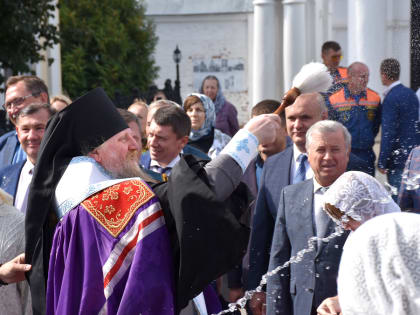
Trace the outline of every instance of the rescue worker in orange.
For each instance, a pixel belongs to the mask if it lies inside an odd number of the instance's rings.
[[[325,64],[329,71],[333,80],[333,84],[329,90],[328,89],[328,94],[331,94],[336,91],[343,87],[343,86],[347,81],[347,68],[339,66],[340,62],[342,58],[342,54],[340,45],[334,41],[327,41],[322,45],[321,54],[322,59],[324,64]]]
[[[366,172],[373,176],[375,172],[375,155],[373,151],[374,140],[378,132],[381,121],[381,111],[380,96],[374,91],[367,87],[369,76],[369,70],[367,66],[360,62],[354,62],[348,68],[348,83],[344,85],[341,89],[331,95],[328,100],[329,118],[338,121],[345,125],[352,137],[351,152],[368,163],[369,168]]]

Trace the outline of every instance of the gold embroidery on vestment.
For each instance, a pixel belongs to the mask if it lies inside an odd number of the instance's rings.
[[[82,205],[112,236],[117,237],[127,224],[136,211],[143,205],[155,196],[153,192],[146,184],[139,180],[129,180],[109,187],[85,200]]]

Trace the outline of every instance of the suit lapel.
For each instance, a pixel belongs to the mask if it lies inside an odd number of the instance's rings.
[[[287,176],[286,178],[287,184],[288,185],[292,184],[290,180],[291,175],[290,177],[292,163],[293,155],[293,146],[291,146],[285,149],[288,150],[285,152],[286,156],[285,160],[288,162],[286,164],[287,166],[288,167],[286,172]]]
[[[300,185],[298,183],[300,189],[299,194],[301,197],[294,201],[294,206],[296,210],[296,216],[295,218],[297,221],[295,226],[301,227],[303,230],[298,232],[306,239],[314,236],[314,228],[312,211],[313,205],[313,183],[312,179],[307,180]]]
[[[6,143],[3,148],[4,155],[3,156],[3,160],[1,161],[3,166],[12,164],[13,156],[16,148],[17,140],[15,135],[13,134],[14,135],[7,138]]]
[[[16,176],[13,176],[14,180],[13,185],[12,183],[13,191],[13,203],[15,203],[16,196],[17,192],[18,185],[21,173],[22,173],[23,166],[25,165],[26,160],[22,162],[17,172],[16,171]],[[29,190],[29,187],[28,188]]]

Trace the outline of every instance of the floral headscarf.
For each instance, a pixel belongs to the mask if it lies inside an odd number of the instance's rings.
[[[412,213],[392,213],[373,218],[357,229],[347,240],[343,252],[339,268],[338,281],[338,295],[342,313],[348,315],[357,315],[361,314],[378,315],[386,314],[391,315],[416,315],[420,313],[420,215]]]
[[[376,216],[387,213],[396,212],[400,212],[400,209],[382,185],[373,177],[363,172],[349,171],[341,175],[330,187],[324,196],[325,209],[328,213],[337,223],[342,222],[346,222],[351,218],[362,223]],[[337,209],[332,209],[327,205],[331,205]]]
[[[191,130],[189,137],[190,139],[194,141],[199,139],[209,134],[212,130],[215,124],[216,117],[214,104],[210,98],[203,94],[193,93],[192,93],[187,96],[195,96],[199,98],[203,106],[205,113],[205,120],[203,126],[198,130]],[[185,111],[185,107],[183,106],[183,107]]]

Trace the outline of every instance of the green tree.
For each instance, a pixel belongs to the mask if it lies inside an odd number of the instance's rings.
[[[141,1],[133,0],[61,0],[60,5],[60,22],[63,88],[72,97],[78,97],[89,90],[101,85],[107,92],[112,97],[117,89],[123,93],[129,93],[134,86],[145,91],[155,78],[158,69],[154,64],[153,54],[157,39],[154,33],[154,25],[145,15],[144,5]]]
[[[45,59],[41,53],[42,50],[53,46],[53,44],[58,43],[58,29],[54,25],[50,24],[50,19],[53,15],[55,9],[54,0],[0,0],[0,68],[5,69],[13,74],[32,72],[29,65]],[[4,83],[4,77],[0,72],[0,84]],[[50,64],[53,60],[49,59]]]

